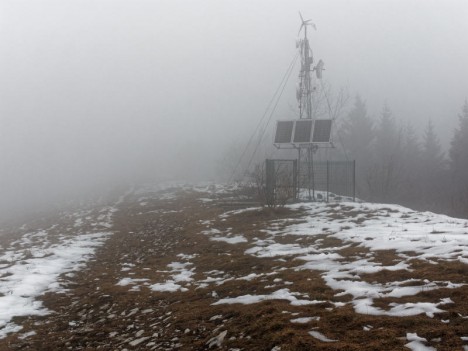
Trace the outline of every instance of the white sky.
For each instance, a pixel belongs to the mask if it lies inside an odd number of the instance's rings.
[[[180,170],[184,163],[194,162],[212,144],[217,152],[226,141],[247,138],[259,119],[295,53],[295,43],[299,27],[298,10],[317,25],[317,31],[310,34],[315,57],[325,60],[325,79],[337,90],[345,86],[353,97],[357,92],[366,100],[371,115],[378,116],[385,101],[398,119],[424,125],[430,117],[444,140],[451,137],[461,107],[468,94],[468,0],[320,0],[316,1],[176,0],[128,1],[116,0],[0,0],[0,74],[3,83],[0,87],[0,188],[8,190],[9,199],[35,194],[41,198],[53,188],[68,188],[73,184],[97,184],[116,174],[132,176],[136,173],[163,173],[172,168]],[[295,70],[274,119],[289,118],[295,99]]]

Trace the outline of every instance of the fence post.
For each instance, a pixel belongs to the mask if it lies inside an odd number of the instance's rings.
[[[269,206],[270,205],[274,204],[274,199],[275,179],[274,160],[266,159],[265,162],[265,170],[266,174],[265,185],[265,192],[266,202]]]
[[[298,178],[298,173],[297,168],[298,170],[298,164],[297,166],[298,161],[297,160],[293,160],[293,176],[294,200],[296,200],[297,202],[298,196],[298,181],[297,176]]]
[[[302,169],[301,164],[301,150],[300,148],[296,149],[298,150],[297,169],[297,197],[298,201],[300,199],[301,183],[301,173]]]
[[[357,161],[353,160],[353,202],[355,202],[355,198],[356,196],[355,192],[356,184],[356,162]]]
[[[327,204],[329,201],[329,160],[327,160],[326,175],[326,182],[327,198]]]

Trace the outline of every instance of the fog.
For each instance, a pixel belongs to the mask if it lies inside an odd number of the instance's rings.
[[[367,103],[370,114],[377,116],[385,103],[391,108],[396,118],[413,123],[419,131],[431,118],[444,145],[448,145],[461,106],[468,95],[468,2],[463,0],[440,1],[430,0],[251,1],[217,0],[184,1],[60,0],[0,0],[0,165],[1,217],[40,206],[56,204],[66,199],[107,190],[116,185],[150,180],[159,181],[170,179],[213,179],[217,161],[227,145],[248,139],[296,52],[295,44],[300,24],[298,11],[315,23],[318,29],[309,34],[315,57],[325,60],[324,79],[335,91],[345,87],[351,96],[359,93]],[[296,69],[273,119],[294,118]]]

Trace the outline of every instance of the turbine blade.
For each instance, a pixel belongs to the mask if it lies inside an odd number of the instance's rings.
[[[298,32],[298,36],[301,32],[303,27],[304,27],[304,23],[302,23]]]

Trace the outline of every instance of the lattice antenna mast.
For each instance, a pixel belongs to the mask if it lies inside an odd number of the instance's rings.
[[[312,108],[311,95],[313,90],[312,86],[311,73],[313,61],[313,56],[308,39],[307,34],[308,25],[316,30],[315,24],[311,23],[311,20],[304,20],[301,13],[299,12],[301,20],[301,24],[298,35],[303,29],[304,35],[303,39],[300,39],[297,45],[301,55],[301,67],[299,75],[299,85],[296,94],[299,106],[299,114],[301,119],[312,119]]]

